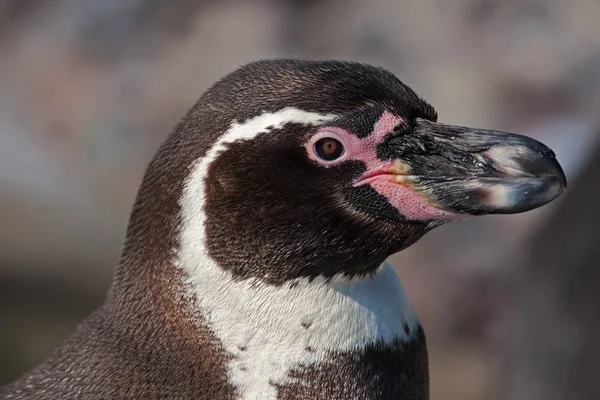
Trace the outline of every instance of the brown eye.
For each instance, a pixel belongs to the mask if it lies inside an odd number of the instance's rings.
[[[319,140],[315,143],[314,148],[316,154],[320,158],[326,161],[333,161],[342,156],[344,152],[344,148],[341,142],[333,138],[326,137]]]

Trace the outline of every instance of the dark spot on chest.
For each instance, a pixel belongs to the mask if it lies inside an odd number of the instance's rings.
[[[391,345],[375,344],[359,352],[331,353],[322,362],[290,371],[288,375],[295,383],[290,385],[277,385],[277,398],[284,400],[340,400],[344,399],[377,400],[398,399],[429,400],[429,380],[427,354],[425,337],[421,327],[414,340],[406,343],[398,341]]]

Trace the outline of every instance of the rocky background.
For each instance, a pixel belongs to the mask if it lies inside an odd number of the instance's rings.
[[[10,381],[47,356],[83,317],[102,302],[118,257],[130,209],[146,163],[176,122],[211,83],[241,64],[259,58],[284,56],[317,59],[354,59],[388,67],[436,107],[443,122],[520,132],[542,140],[556,151],[570,182],[569,193],[551,205],[523,215],[487,217],[440,227],[411,248],[392,258],[429,336],[433,399],[501,399],[528,400],[597,399],[600,395],[600,290],[600,208],[597,201],[600,188],[600,112],[600,2],[593,0],[321,0],[170,1],[164,0],[0,0],[0,384]]]

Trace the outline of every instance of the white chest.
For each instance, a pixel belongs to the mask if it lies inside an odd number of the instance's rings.
[[[404,331],[407,325],[411,335],[417,332],[418,320],[407,300],[399,280],[392,268],[386,265],[371,279],[346,281],[337,278],[327,284],[322,278],[313,281],[301,280],[292,285],[278,287],[251,280],[239,282],[232,281],[229,274],[214,265],[204,265],[204,273],[189,277],[189,287],[209,327],[220,341],[226,351],[233,356],[228,366],[229,380],[237,389],[243,399],[276,399],[276,389],[274,385],[286,385],[294,382],[288,377],[289,371],[301,366],[308,366],[322,360],[330,351],[343,352],[357,350],[375,342],[390,344],[395,340],[412,340]]]

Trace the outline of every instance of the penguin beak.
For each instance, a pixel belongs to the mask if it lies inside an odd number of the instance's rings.
[[[394,136],[383,145],[387,146],[386,153],[395,163],[395,181],[417,192],[434,207],[458,214],[507,214],[523,212],[534,209],[552,201],[567,189],[566,177],[552,150],[540,142],[525,136],[503,132],[446,125],[418,119],[413,133]]]

